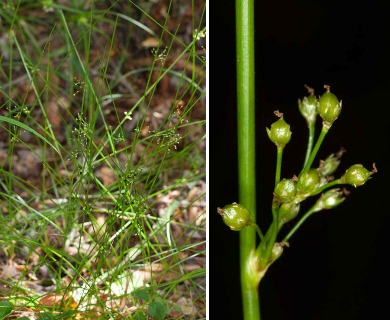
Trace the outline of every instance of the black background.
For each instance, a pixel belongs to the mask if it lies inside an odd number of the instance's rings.
[[[389,167],[390,49],[390,14],[384,5],[378,1],[351,2],[333,1],[255,1],[256,41],[256,108],[257,182],[258,222],[263,229],[270,223],[270,208],[275,166],[276,148],[268,139],[265,129],[278,119],[272,114],[275,109],[284,113],[284,119],[291,125],[292,139],[285,149],[283,157],[282,178],[299,173],[304,157],[307,135],[306,123],[299,113],[297,100],[307,94],[304,84],[314,87],[318,96],[324,92],[323,85],[328,84],[343,104],[343,111],[329,132],[318,154],[322,159],[343,147],[347,151],[337,172],[339,177],[351,164],[360,163],[370,169],[374,161],[379,171],[361,188],[349,188],[351,193],[345,202],[335,209],[315,213],[292,238],[282,257],[271,266],[260,286],[262,320],[295,319],[372,319],[388,313],[390,276],[388,260],[390,252],[388,239],[390,216]],[[216,208],[238,200],[237,189],[235,47],[235,14],[234,1],[210,1],[208,30],[209,40],[209,175],[209,311],[210,319],[242,319],[238,258],[238,233],[231,231],[225,226],[216,212]]]

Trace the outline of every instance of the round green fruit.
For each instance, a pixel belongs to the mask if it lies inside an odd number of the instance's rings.
[[[322,118],[324,122],[325,123],[329,125],[327,126],[331,126],[332,124],[338,117],[341,112],[342,106],[342,104],[334,94],[330,92],[330,87],[325,85],[326,91],[324,94],[320,96],[318,104],[318,112],[319,114]]]
[[[360,164],[356,164],[347,169],[342,179],[345,183],[352,185],[355,187],[363,185],[371,176],[372,172],[363,167],[364,166]]]
[[[237,203],[234,203],[227,205],[222,208],[217,209],[218,213],[221,215],[224,222],[230,229],[235,231],[239,231],[246,227],[251,225],[251,219],[249,211],[243,206]]]

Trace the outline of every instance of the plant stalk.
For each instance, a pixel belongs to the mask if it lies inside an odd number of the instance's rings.
[[[313,150],[312,151],[308,160],[305,165],[304,170],[303,168],[302,172],[307,172],[309,171],[314,160],[326,135],[330,129],[323,126],[323,127],[315,145]]]
[[[250,212],[253,223],[256,223],[256,191],[255,168],[255,82],[254,70],[255,68],[254,59],[254,0],[236,0],[236,57],[237,79],[237,103],[238,171],[239,202],[247,208]],[[243,320],[260,320],[260,312],[258,290],[258,282],[254,283],[249,261],[252,253],[256,250],[256,230],[253,228],[244,228],[240,233],[240,262],[241,284],[243,307]]]
[[[306,165],[310,157],[313,147],[314,138],[315,130],[315,123],[311,123],[308,125],[309,135],[307,147],[304,164],[304,166]]]

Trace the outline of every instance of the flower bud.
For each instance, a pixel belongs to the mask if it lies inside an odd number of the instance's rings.
[[[343,192],[338,189],[331,189],[322,194],[321,196],[318,200],[316,204],[316,211],[322,210],[325,209],[331,209],[337,206],[342,203],[345,199],[345,197],[343,197]]]
[[[323,121],[323,125],[329,128],[338,117],[341,111],[342,107],[342,102],[338,100],[338,99],[334,94],[330,92],[330,87],[328,86],[324,86],[326,90],[326,92],[321,96],[320,96],[318,104],[318,112],[321,117],[322,117]]]
[[[300,111],[302,115],[306,120],[308,124],[308,125],[312,125],[315,123],[317,114],[318,114],[317,109],[318,100],[314,94],[314,90],[310,87],[306,86],[309,92],[308,96],[303,98],[302,100],[298,99],[298,106]]]
[[[284,120],[282,116],[281,118],[272,124],[270,129],[266,128],[267,132],[268,135],[271,141],[275,143],[278,148],[284,148],[286,144],[290,141],[291,137],[290,125],[288,125]]]
[[[300,204],[298,203],[293,202],[289,202],[287,203],[283,203],[279,208],[279,218],[280,224],[283,224],[293,219],[298,215],[300,208]]]
[[[317,188],[320,182],[320,178],[317,169],[312,168],[307,172],[301,174],[298,179],[297,183],[297,187],[298,193],[303,194],[309,194]]]
[[[296,195],[296,183],[291,179],[282,179],[276,186],[274,192],[274,194],[276,198],[279,203],[292,201]]]
[[[285,243],[275,242],[274,246],[273,246],[271,255],[270,262],[271,263],[277,259],[282,255],[283,251],[283,247],[285,246],[289,246],[288,243]]]
[[[339,156],[332,154],[325,159],[326,160],[321,161],[320,165],[318,169],[319,174],[323,177],[326,177],[331,175],[335,172],[338,167],[340,163],[340,159]]]
[[[363,185],[371,176],[376,170],[375,165],[374,167],[374,171],[371,172],[363,167],[361,164],[355,164],[350,167],[350,168],[346,170],[345,174],[341,177],[341,181],[348,184],[352,185],[355,187]]]
[[[242,205],[235,203],[227,205],[221,209],[222,208],[217,208],[217,212],[222,216],[224,222],[231,230],[235,231],[239,231],[248,226],[252,225],[250,214],[248,210]]]

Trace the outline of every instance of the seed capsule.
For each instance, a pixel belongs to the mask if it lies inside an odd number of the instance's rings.
[[[275,188],[274,193],[275,196],[280,203],[285,202],[289,202],[293,200],[296,195],[297,190],[296,189],[296,183],[291,179],[284,179],[279,182]]]
[[[320,178],[317,169],[312,168],[307,172],[300,175],[297,182],[297,187],[298,193],[303,194],[309,194],[317,188],[319,184],[320,180]]]
[[[337,189],[332,189],[327,191],[321,195],[316,204],[317,210],[330,209],[334,208],[340,204],[345,200],[345,197],[343,197],[343,193],[340,189],[336,188]]]
[[[355,187],[363,185],[371,176],[375,171],[371,172],[365,168],[360,164],[356,164],[347,169],[345,173],[341,178],[343,182],[354,186]]]
[[[324,126],[326,126],[329,128],[338,117],[341,111],[342,107],[342,102],[339,102],[338,98],[332,93],[330,91],[330,87],[328,86],[324,86],[326,90],[326,92],[321,96],[320,96],[318,104],[318,112],[321,117],[322,117]]]
[[[283,224],[295,218],[298,214],[300,209],[300,205],[299,203],[297,204],[293,202],[285,203],[282,204],[279,209],[279,214],[280,224]]]
[[[336,155],[336,157],[334,154],[330,154],[325,160],[321,161],[320,165],[318,169],[319,174],[323,177],[326,177],[331,175],[335,172],[338,167],[340,163],[340,157]]]
[[[224,222],[231,230],[235,231],[239,231],[246,227],[251,225],[251,219],[249,211],[243,206],[237,203],[234,203],[227,205],[222,208],[217,208],[217,212],[221,215]]]
[[[286,144],[290,141],[292,132],[291,133],[290,126],[284,121],[283,117],[282,117],[272,124],[270,129],[266,128],[267,132],[268,135],[271,141],[275,143],[278,148],[284,148]]]
[[[304,86],[308,89],[309,95],[303,98],[302,100],[298,99],[298,106],[300,111],[302,115],[306,120],[308,124],[308,125],[312,125],[315,123],[317,114],[318,114],[317,110],[318,100],[314,94],[314,90],[308,86]]]

